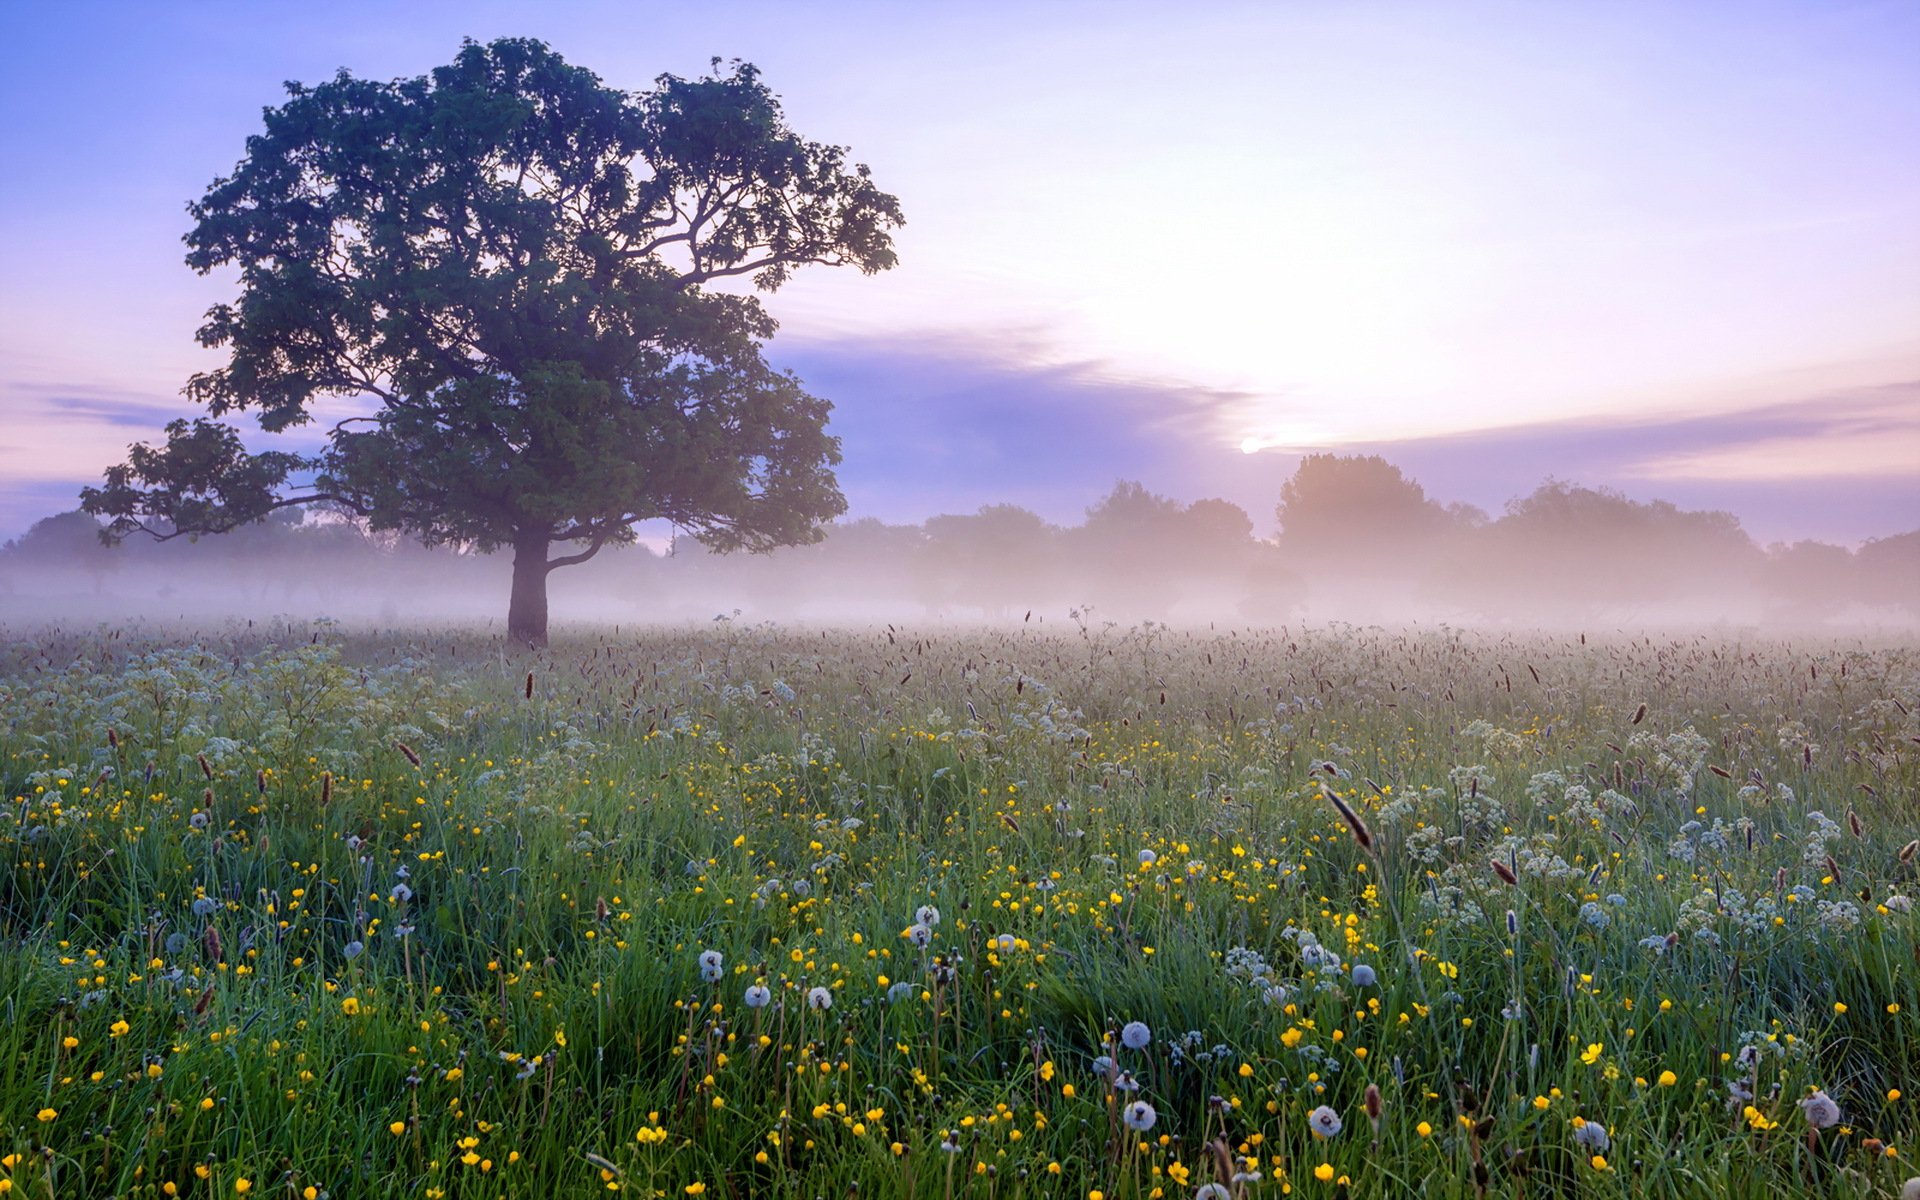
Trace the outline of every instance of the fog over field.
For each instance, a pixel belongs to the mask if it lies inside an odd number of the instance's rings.
[[[1920,530],[1846,546],[1813,541],[1759,546],[1730,514],[1635,502],[1611,491],[1549,481],[1496,516],[1462,505],[1444,506],[1378,457],[1311,457],[1281,488],[1274,536],[1256,537],[1256,518],[1224,499],[1179,501],[1124,481],[1065,528],[1006,503],[908,525],[856,519],[828,525],[820,542],[761,553],[713,554],[695,537],[671,535],[603,549],[590,561],[552,573],[552,609],[556,622],[635,625],[733,618],[753,622],[1068,622],[1257,626],[1296,621],[1597,629],[1726,628],[1789,631],[1912,630],[1920,616]],[[362,524],[326,510],[289,509],[233,533],[157,541],[138,534],[115,546],[102,545],[96,520],[77,511],[45,519],[0,550],[0,619],[10,624],[141,619],[213,623],[268,616],[329,617],[360,625],[500,624],[510,580],[509,557],[367,533]]]

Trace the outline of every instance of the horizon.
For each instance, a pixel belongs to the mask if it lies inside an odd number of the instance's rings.
[[[1914,5],[1625,7],[1214,5],[1179,18],[1142,5],[1072,5],[937,12],[848,3],[804,12],[773,5],[671,6],[642,14],[611,4],[570,4],[531,23],[506,4],[424,4],[396,16],[351,3],[317,14],[207,4],[159,10],[130,5],[9,13],[3,21],[29,65],[0,84],[14,184],[0,205],[14,255],[0,299],[12,336],[0,353],[0,540],[77,503],[77,491],[169,419],[197,412],[178,388],[217,357],[192,342],[203,309],[234,294],[230,277],[197,278],[181,261],[186,204],[233,166],[286,79],[415,77],[448,60],[463,36],[533,35],[617,87],[641,89],[660,73],[697,74],[713,54],[755,62],[803,135],[846,146],[905,207],[898,267],[873,278],[805,271],[767,303],[782,327],[768,355],[834,404],[848,514],[902,524],[1008,501],[1065,523],[1123,477],[1186,502],[1215,495],[1241,505],[1266,534],[1280,486],[1306,452],[1383,455],[1443,501],[1499,510],[1549,477],[1736,515],[1759,544],[1816,539],[1853,545],[1920,525],[1920,78],[1902,52],[1920,33]]]

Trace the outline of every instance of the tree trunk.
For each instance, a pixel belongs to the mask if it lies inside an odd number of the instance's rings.
[[[520,534],[515,537],[513,568],[508,620],[508,636],[512,641],[531,648],[544,648],[548,641],[548,607],[547,588],[549,539],[542,532]]]

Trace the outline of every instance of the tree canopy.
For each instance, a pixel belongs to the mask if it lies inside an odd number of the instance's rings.
[[[845,506],[833,476],[839,443],[825,431],[830,406],[761,355],[776,325],[759,301],[807,264],[887,270],[901,209],[842,148],[795,135],[753,65],[736,62],[693,80],[663,74],[647,92],[617,91],[534,40],[466,43],[454,61],[424,77],[378,83],[342,73],[320,86],[291,85],[234,171],[192,204],[187,263],[200,273],[237,269],[240,296],[209,311],[198,340],[229,355],[185,388],[210,416],[168,425],[163,446],[139,446],[82,498],[113,535],[224,532],[287,505],[324,501],[361,516],[373,529],[515,553],[509,633],[528,643],[546,639],[546,573],[632,538],[635,521],[668,518],[720,550],[806,542]],[[319,453],[249,452],[226,417],[247,410],[269,434],[315,423],[334,405]],[[580,548],[552,558],[555,542]]]

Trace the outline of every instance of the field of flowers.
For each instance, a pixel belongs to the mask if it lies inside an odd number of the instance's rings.
[[[1280,1196],[1896,1196],[1920,1167],[1920,861],[1920,648],[1890,644],[1327,630],[1191,633],[1155,627],[851,632],[733,627],[575,634],[536,658],[460,633],[376,639],[310,626],[200,636],[16,630],[0,642],[0,1006],[0,1193],[16,1196],[647,1196],[1225,1198]]]

